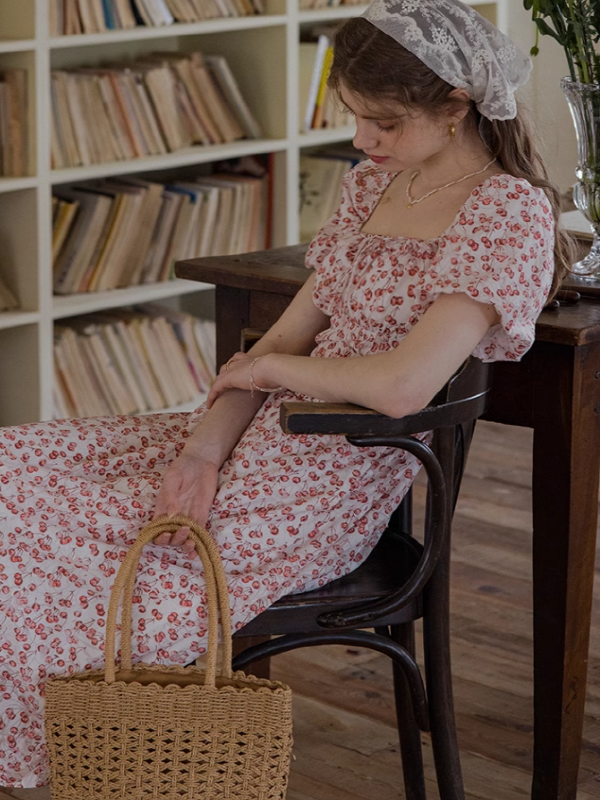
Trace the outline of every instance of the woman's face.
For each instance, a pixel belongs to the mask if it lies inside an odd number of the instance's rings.
[[[355,118],[357,130],[353,140],[354,147],[361,150],[385,171],[400,172],[416,166],[440,154],[450,142],[448,124],[443,124],[421,111],[398,103],[386,102],[387,103],[370,102],[365,98],[349,90],[341,83],[340,88],[340,95],[344,104]]]

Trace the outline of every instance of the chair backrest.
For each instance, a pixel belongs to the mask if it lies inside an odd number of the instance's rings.
[[[395,447],[409,451],[421,460],[428,477],[428,516],[422,557],[414,573],[402,589],[392,595],[363,607],[322,615],[319,621],[325,627],[365,626],[383,616],[394,613],[415,600],[421,593],[436,569],[441,556],[447,560],[449,553],[450,523],[475,422],[485,409],[491,381],[490,366],[470,356],[426,408],[414,414],[398,419],[392,418],[371,410],[345,404],[307,403],[283,403],[280,414],[283,429],[291,433],[314,433],[344,434],[350,443],[360,447]],[[431,447],[415,436],[433,430]]]
[[[466,360],[462,366],[452,377],[434,400],[440,405],[457,403],[461,405],[461,413],[465,411],[473,413],[472,417],[455,424],[456,428],[454,459],[455,470],[452,503],[452,509],[456,504],[461,481],[475,426],[476,421],[486,409],[491,384],[492,372],[492,365],[481,361],[471,356]],[[468,405],[462,406],[463,400]]]

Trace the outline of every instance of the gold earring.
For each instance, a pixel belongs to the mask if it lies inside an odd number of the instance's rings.
[[[449,128],[450,137],[453,138],[455,137],[456,129],[455,130],[455,125],[452,123],[450,123]]]

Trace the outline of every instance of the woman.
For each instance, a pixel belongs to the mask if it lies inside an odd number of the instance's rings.
[[[101,666],[106,609],[117,566],[142,525],[156,514],[181,512],[206,525],[219,545],[228,576],[234,624],[239,627],[286,593],[318,586],[357,567],[375,545],[390,514],[410,485],[419,466],[411,456],[392,450],[370,451],[349,446],[342,437],[284,436],[277,421],[281,400],[315,398],[326,401],[350,401],[398,417],[423,407],[471,352],[484,360],[519,359],[533,342],[534,324],[554,281],[557,285],[566,261],[564,242],[553,234],[558,199],[516,108],[514,92],[528,77],[530,63],[504,36],[467,6],[448,0],[375,0],[362,19],[349,21],[336,40],[331,80],[358,124],[354,144],[370,158],[347,175],[340,209],[311,243],[306,263],[315,270],[280,320],[248,354],[236,354],[218,376],[205,407],[194,413],[36,424],[0,431],[0,596],[4,613],[0,655],[0,785],[32,787],[47,781],[43,735],[43,683],[48,676]],[[139,594],[134,623],[134,652],[147,661],[188,663],[204,650],[203,578],[185,528],[145,549],[138,579]]]

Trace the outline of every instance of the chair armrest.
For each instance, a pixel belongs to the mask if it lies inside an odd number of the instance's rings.
[[[280,414],[280,423],[285,433],[335,433],[368,432],[375,419],[381,425],[381,418],[386,420],[390,418],[371,409],[347,403],[296,402],[290,401],[281,403]]]
[[[339,403],[299,402],[282,402],[280,410],[280,423],[285,433],[298,434],[336,434],[350,436],[405,436],[467,422],[480,416],[485,409],[487,398],[487,388],[470,397],[444,403],[440,405],[430,405],[418,412],[399,418],[390,417],[373,410],[350,404]]]

